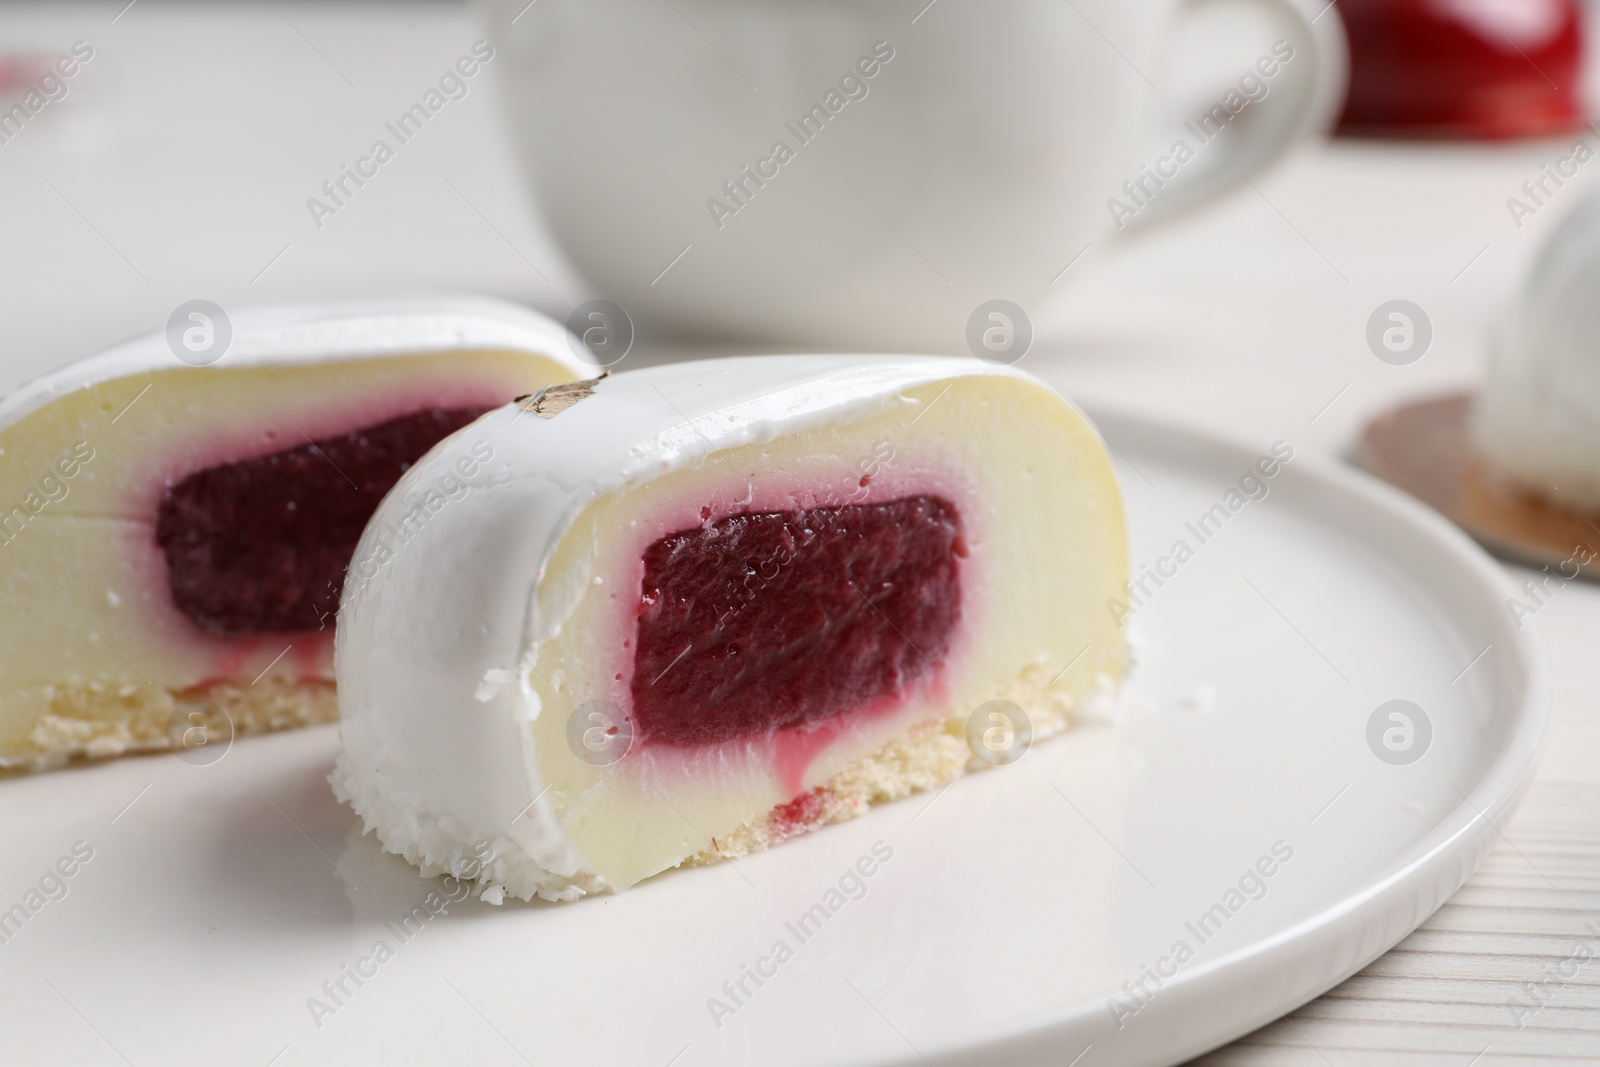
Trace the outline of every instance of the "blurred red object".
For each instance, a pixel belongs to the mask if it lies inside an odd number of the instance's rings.
[[[1550,135],[1580,127],[1585,121],[1581,96],[1583,40],[1581,0],[1338,0],[1337,7],[1346,27],[1351,53],[1349,91],[1337,132],[1361,136],[1502,138]]]
[[[50,71],[55,57],[47,54],[21,53],[0,53],[0,93],[9,94],[33,88],[41,76]]]

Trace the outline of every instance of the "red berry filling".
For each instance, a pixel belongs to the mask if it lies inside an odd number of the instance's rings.
[[[772,832],[779,837],[785,838],[814,829],[820,824],[827,812],[828,790],[818,787],[774,808],[769,817]]]
[[[640,742],[682,747],[707,745],[799,727],[812,728],[843,714],[891,701],[943,666],[962,607],[958,558],[966,554],[958,512],[947,500],[923,494],[887,502],[736,515],[663,537],[646,548],[631,691],[635,731]]]
[[[425,410],[270,455],[216,466],[193,473],[165,491],[158,510],[156,540],[165,553],[172,597],[177,607],[203,631],[227,636],[323,629],[336,610],[346,570],[369,517],[403,473],[441,439],[479,417],[488,407]]]

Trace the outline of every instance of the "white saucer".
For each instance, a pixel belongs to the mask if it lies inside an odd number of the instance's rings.
[[[1180,537],[1198,549],[1134,617],[1144,640],[1136,706],[1115,726],[1088,726],[1001,767],[735,864],[668,874],[622,895],[563,906],[458,904],[403,941],[393,927],[432,890],[401,860],[382,854],[326,786],[338,735],[330,728],[244,740],[208,767],[156,756],[0,781],[0,910],[12,907],[81,839],[94,853],[0,950],[7,1061],[106,1064],[630,1064],[651,1067],[755,1064],[1173,1064],[1251,1030],[1336,984],[1409,933],[1476,869],[1530,777],[1546,715],[1543,659],[1503,606],[1509,591],[1496,565],[1454,528],[1372,478],[1297,456],[1204,545],[1185,525],[1219,502],[1271,442],[1247,448],[1129,416],[1099,412],[1127,488],[1136,563],[1156,563]],[[1427,754],[1409,766],[1383,762],[1367,744],[1368,718],[1395,698],[1420,705],[1433,727]],[[789,928],[879,841],[893,855],[804,942]],[[1192,926],[1277,844],[1293,853],[1202,942]],[[1140,1005],[1125,989],[1182,940],[1194,954]],[[322,991],[383,940],[394,954],[339,1000]],[[782,940],[794,953],[739,1000],[724,991]],[[738,1009],[714,1022],[709,997]]]

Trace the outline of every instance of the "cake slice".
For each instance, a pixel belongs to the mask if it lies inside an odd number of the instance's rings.
[[[412,468],[377,512],[357,554],[389,554],[387,567],[346,585],[336,651],[344,745],[332,782],[386,846],[433,874],[448,872],[492,893],[563,900],[627,887],[664,869],[742,855],[992,762],[967,737],[1027,728],[973,714],[997,699],[1024,709],[1035,738],[1061,730],[1089,697],[1120,679],[1125,647],[1108,606],[1127,576],[1127,548],[1118,484],[1095,429],[1051,388],[1020,372],[970,360],[796,356],[717,360],[660,367],[564,387],[488,414]],[[481,441],[493,447],[459,507],[446,509],[407,543],[389,532],[439,478],[458,469]]]
[[[233,322],[231,345],[215,365],[193,366],[175,357],[163,333],[135,341],[31,382],[0,401],[0,657],[0,766],[44,767],[74,757],[202,745],[243,732],[334,719],[332,631],[345,571],[366,521],[393,483],[437,441],[506,401],[583,373],[559,325],[522,310],[484,300],[255,311]],[[436,503],[420,514],[393,518],[410,529],[433,520]],[[463,489],[440,484],[439,500],[456,507]]]

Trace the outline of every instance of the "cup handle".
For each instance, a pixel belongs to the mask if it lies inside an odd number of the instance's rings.
[[[1293,49],[1291,60],[1280,63],[1278,77],[1270,83],[1269,103],[1214,144],[1198,145],[1196,155],[1211,155],[1211,162],[1199,168],[1184,166],[1141,205],[1130,196],[1123,203],[1135,209],[1130,213],[1112,208],[1118,230],[1143,229],[1150,223],[1180,215],[1223,194],[1275,162],[1304,135],[1330,128],[1344,99],[1348,72],[1348,44],[1334,4],[1325,0],[1247,0],[1265,14],[1276,32],[1273,39]],[[1239,4],[1240,0],[1184,0],[1182,18],[1206,7]],[[1184,139],[1191,144],[1198,139],[1186,129]]]

